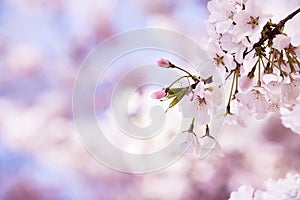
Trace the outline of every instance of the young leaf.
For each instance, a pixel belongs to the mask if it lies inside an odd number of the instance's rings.
[[[176,94],[176,96],[172,101],[169,106],[168,109],[173,107],[174,106],[182,99],[184,95],[186,95],[188,90],[186,89],[188,88],[182,88],[182,90]]]
[[[188,87],[183,87],[185,88],[170,88],[168,92],[167,98],[169,99],[179,95],[179,93],[183,91],[183,90],[186,91],[188,90]]]

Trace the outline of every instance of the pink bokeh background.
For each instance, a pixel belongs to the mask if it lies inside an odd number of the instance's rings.
[[[225,126],[220,141],[221,145],[226,156],[222,158],[213,154],[203,160],[187,155],[171,166],[155,173],[137,175],[117,172],[100,164],[84,149],[76,132],[72,112],[72,90],[77,71],[88,53],[102,41],[115,34],[137,28],[152,27],[168,28],[185,34],[200,43],[206,42],[205,21],[209,14],[206,7],[207,1],[195,0],[186,1],[180,0],[155,0],[151,1],[115,0],[89,0],[85,1],[73,0],[32,0],[28,1],[4,0],[0,2],[0,171],[0,199],[11,200],[55,199],[59,200],[78,199],[179,199],[194,199],[217,200],[228,199],[231,192],[245,183],[261,189],[263,181],[267,179],[284,177],[287,172],[300,172],[300,136],[282,126],[278,115],[273,115],[262,121],[248,119],[248,128],[243,129]],[[300,5],[300,1],[274,0],[261,3],[264,8],[275,16],[275,21],[284,17]],[[107,109],[107,99],[100,95],[96,104],[100,113]],[[300,34],[296,25],[300,21],[299,16],[287,26],[287,31]],[[109,83],[101,92],[111,89]]]

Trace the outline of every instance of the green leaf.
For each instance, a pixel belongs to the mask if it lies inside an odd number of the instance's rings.
[[[176,94],[176,96],[169,105],[168,109],[173,107],[174,106],[182,99],[184,95],[186,95],[188,90],[185,88],[186,89],[182,89],[181,91]]]
[[[182,92],[186,92],[188,91],[188,87],[183,87],[185,88],[170,88],[168,92],[167,98],[169,99],[177,96]]]

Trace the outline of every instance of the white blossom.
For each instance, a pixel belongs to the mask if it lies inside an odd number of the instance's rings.
[[[280,51],[289,46],[291,42],[291,38],[285,35],[281,34],[277,35],[273,40],[273,45],[272,47]]]
[[[246,2],[245,9],[237,13],[233,18],[233,19],[236,24],[234,27],[232,32],[234,36],[234,41],[237,42],[241,42],[245,37],[249,37],[250,41],[254,42],[256,42],[252,40],[253,35],[254,36],[258,34],[255,34],[259,31],[261,26],[265,25],[266,21],[272,16],[264,14],[262,8],[256,4],[253,0],[250,0]]]

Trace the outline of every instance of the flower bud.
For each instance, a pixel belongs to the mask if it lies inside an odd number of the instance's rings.
[[[152,93],[151,97],[154,99],[160,99],[166,96],[166,92],[165,89],[164,89],[157,91],[153,93]]]
[[[171,67],[171,63],[169,62],[170,61],[162,58],[158,60],[157,63],[160,67],[168,68]]]

